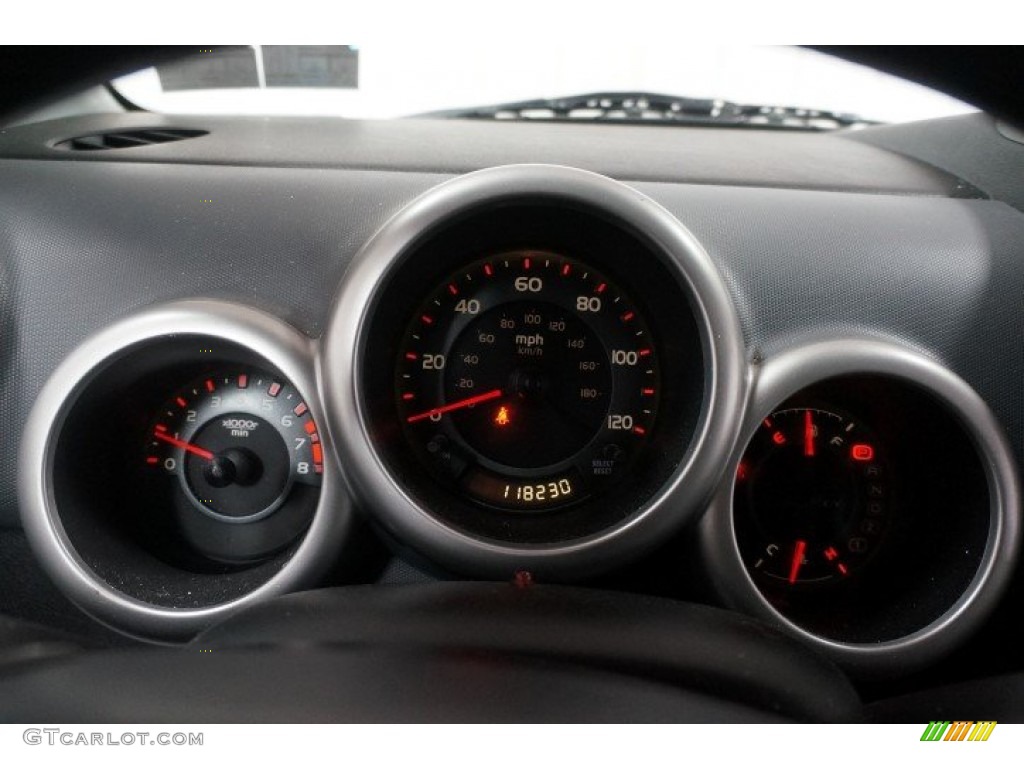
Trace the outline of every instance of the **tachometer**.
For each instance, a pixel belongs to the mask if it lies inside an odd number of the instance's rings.
[[[280,377],[249,367],[216,370],[182,387],[162,405],[150,427],[143,458],[155,481],[169,480],[180,527],[193,546],[217,561],[244,561],[256,559],[289,543],[306,527],[319,493],[324,457],[317,426],[300,394],[290,383]]]
[[[581,261],[550,252],[514,251],[477,260],[436,286],[412,317],[399,350],[395,380],[395,396],[405,435],[418,457],[434,476],[474,501],[507,510],[540,511],[575,503],[622,479],[650,436],[657,414],[659,379],[657,356],[648,326],[636,305],[606,277]]]

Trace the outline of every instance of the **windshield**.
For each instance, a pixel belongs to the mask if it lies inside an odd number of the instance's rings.
[[[388,118],[590,93],[654,93],[756,105],[819,110],[856,115],[869,122],[902,122],[971,112],[974,108],[924,87],[808,49],[770,46],[653,46],[642,41],[605,43],[573,38],[558,46],[540,46],[525,53],[521,44],[502,40],[480,41],[459,45],[404,41],[363,46],[250,46],[231,49],[197,49],[196,56],[177,64],[145,70],[114,81],[114,87],[125,98],[147,110],[169,113],[315,115],[333,115],[354,118]]]

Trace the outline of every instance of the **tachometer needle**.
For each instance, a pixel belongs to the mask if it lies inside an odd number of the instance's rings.
[[[420,413],[407,417],[407,422],[412,423],[438,415],[467,407],[501,397],[503,393],[499,388],[488,392],[451,403]]]
[[[160,431],[155,431],[154,435],[157,439],[168,443],[176,447],[181,448],[188,452],[207,460],[211,460],[215,457],[213,453],[198,446],[178,439]]]
[[[804,456],[812,458],[815,454],[815,447],[814,443],[815,431],[812,419],[812,415],[810,410],[806,410],[804,421]]]
[[[806,547],[806,541],[802,540],[797,540],[795,544],[793,556],[791,563],[788,581],[791,585],[796,583],[800,569],[803,563]]]

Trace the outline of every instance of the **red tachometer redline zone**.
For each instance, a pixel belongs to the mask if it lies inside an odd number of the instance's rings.
[[[471,499],[496,507],[543,509],[581,500],[598,487],[616,482],[642,450],[654,428],[658,402],[659,371],[655,347],[641,312],[607,277],[580,261],[543,251],[516,251],[481,259],[441,281],[411,316],[397,356],[394,397],[406,438],[429,471]]]

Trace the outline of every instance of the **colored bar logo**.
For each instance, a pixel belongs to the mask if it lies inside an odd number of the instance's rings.
[[[953,722],[947,721],[930,721],[921,737],[920,741],[987,741],[998,722],[996,721],[957,721]]]

